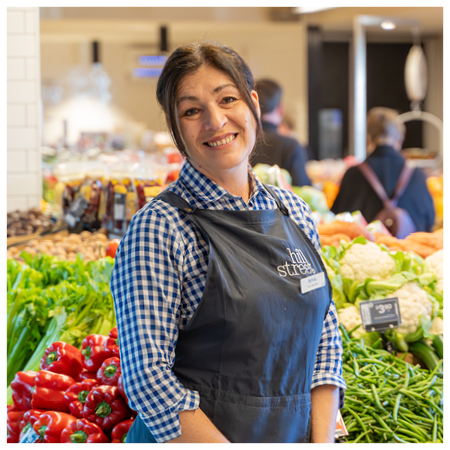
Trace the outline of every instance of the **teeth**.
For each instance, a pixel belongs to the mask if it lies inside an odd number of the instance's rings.
[[[228,137],[218,141],[208,142],[207,145],[211,147],[216,147],[222,145],[224,145],[234,140],[236,136],[237,135],[232,135]]]

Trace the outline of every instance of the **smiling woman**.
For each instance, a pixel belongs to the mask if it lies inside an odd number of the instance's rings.
[[[333,442],[337,408],[343,402],[342,347],[330,285],[321,257],[317,230],[306,203],[292,192],[262,184],[248,163],[260,131],[260,109],[251,71],[239,55],[221,44],[202,42],[179,48],[168,58],[158,82],[157,95],[176,145],[186,158],[178,179],[135,215],[117,251],[111,283],[121,344],[121,363],[124,386],[130,406],[139,413],[127,435],[126,443],[163,442]],[[293,262],[299,270],[290,270]]]
[[[250,194],[248,182],[248,164],[249,156],[255,146],[257,122],[238,89],[228,75],[212,66],[204,65],[194,73],[185,77],[179,86],[177,103],[178,107],[180,131],[183,137],[186,152],[190,163],[200,172],[232,193],[248,200]],[[252,89],[251,97],[254,107],[259,112],[258,98],[256,92]]]

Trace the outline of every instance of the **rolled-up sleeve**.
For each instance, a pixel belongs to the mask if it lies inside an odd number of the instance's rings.
[[[180,249],[180,234],[176,232],[176,223],[170,220],[170,214],[162,214],[148,207],[144,207],[134,217],[118,249],[111,281],[111,288],[114,300],[120,343],[120,354],[124,385],[130,407],[138,412],[143,421],[158,442],[165,442],[181,435],[181,431],[178,413],[183,410],[198,409],[200,400],[198,393],[184,388],[171,370],[174,362],[178,330],[177,320],[180,314],[180,297],[183,266],[183,253]]]

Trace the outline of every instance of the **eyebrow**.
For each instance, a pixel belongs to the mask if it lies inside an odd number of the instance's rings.
[[[215,88],[212,92],[213,94],[217,94],[218,93],[224,89],[228,87],[231,87],[237,89],[237,88],[234,84],[230,83],[226,83]],[[198,101],[198,98],[194,96],[184,96],[177,99],[177,104],[179,104],[184,101]]]

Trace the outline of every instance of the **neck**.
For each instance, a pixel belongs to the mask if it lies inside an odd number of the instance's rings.
[[[248,166],[242,166],[236,167],[230,170],[216,171],[212,171],[207,167],[199,165],[192,161],[189,162],[200,172],[212,181],[220,186],[231,194],[242,198],[247,203],[250,197],[251,189],[251,184],[248,172]]]

